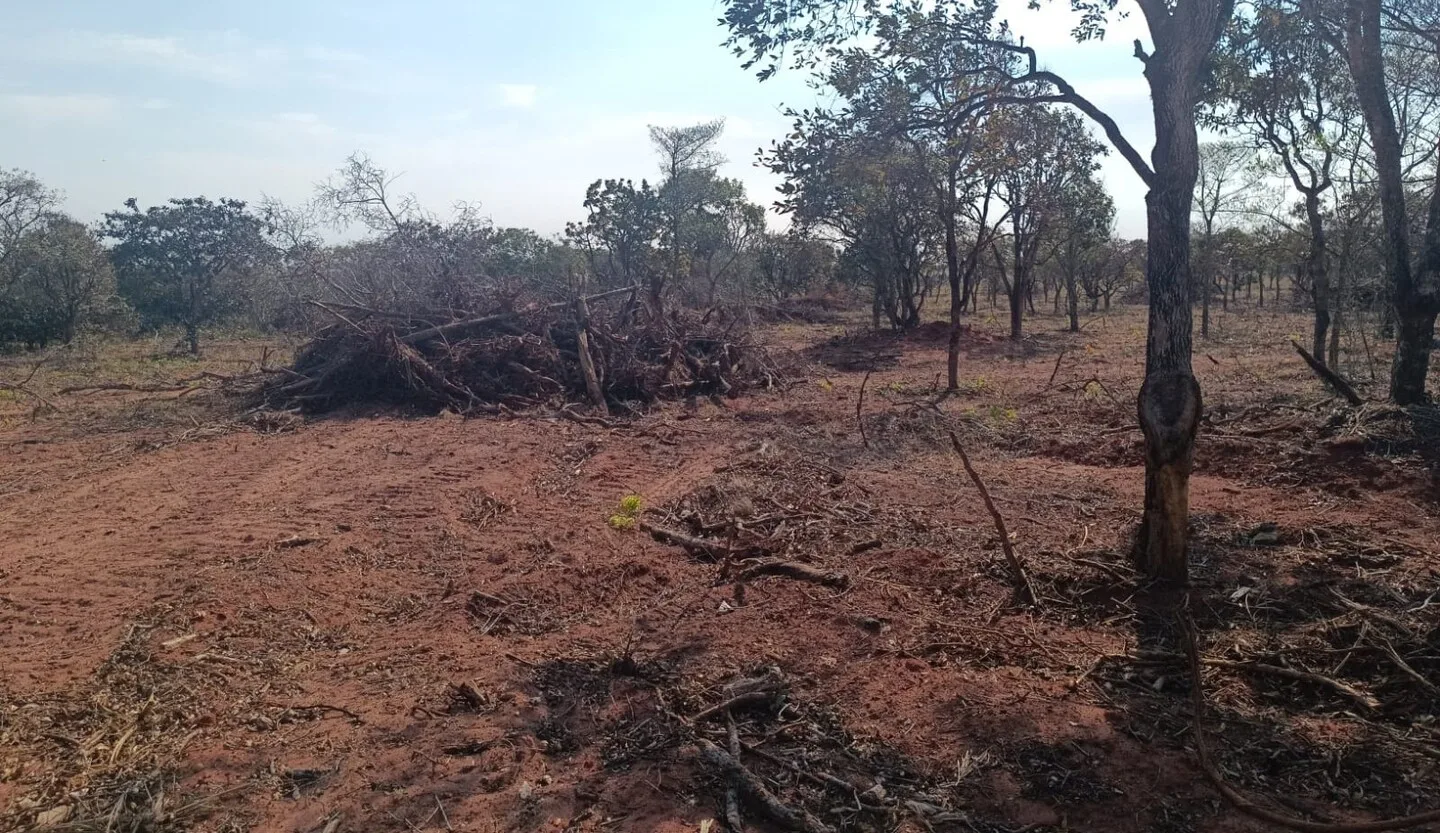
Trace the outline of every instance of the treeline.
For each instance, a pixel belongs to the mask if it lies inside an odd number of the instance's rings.
[[[582,203],[586,215],[553,240],[528,229],[494,226],[475,206],[460,204],[443,219],[397,188],[396,177],[362,154],[354,155],[303,204],[290,205],[268,198],[252,206],[236,199],[179,198],[143,208],[133,199],[91,228],[61,212],[59,194],[25,171],[0,172],[0,349],[36,348],[70,341],[84,331],[131,332],[178,328],[189,351],[199,351],[203,329],[225,324],[274,329],[305,328],[343,307],[435,313],[451,319],[465,310],[553,297],[636,284],[654,311],[663,314],[667,303],[699,306],[771,304],[829,286],[836,280],[837,253],[831,245],[798,232],[778,234],[767,228],[764,208],[750,201],[741,182],[718,175],[723,160],[713,151],[724,124],[715,122],[682,128],[651,128],[662,171],[657,182],[604,179],[591,184]],[[363,234],[352,242],[327,243],[326,235],[359,229]]]

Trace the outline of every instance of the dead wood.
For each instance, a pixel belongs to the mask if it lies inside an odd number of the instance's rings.
[[[584,298],[576,299],[576,330],[578,359],[587,391],[595,408],[602,417],[608,416],[609,410],[597,372],[591,351],[589,339],[589,310]]]
[[[1012,572],[1012,577],[1017,594],[1022,595],[1031,605],[1040,606],[1039,597],[1032,584],[1024,564],[1014,549],[1003,517],[996,507],[984,483],[973,467],[956,434],[952,430],[949,434],[953,449],[959,457],[967,473],[979,492],[996,528],[1002,549]]]
[[[1334,390],[1344,398],[1352,405],[1358,406],[1363,404],[1363,399],[1345,379],[1321,363],[1297,342],[1292,340],[1292,345],[1309,367]]]
[[[271,407],[321,413],[352,404],[412,406],[435,414],[443,411],[501,413],[501,409],[588,402],[603,419],[612,409],[661,400],[732,393],[757,385],[771,386],[782,376],[764,350],[733,324],[710,323],[682,310],[661,319],[634,318],[627,311],[589,306],[590,302],[633,291],[628,287],[577,299],[548,302],[553,296],[518,298],[492,293],[464,299],[466,308],[494,310],[486,316],[466,312],[464,320],[434,322],[435,312],[425,309],[373,310],[365,307],[362,315],[331,304],[322,307],[340,322],[318,330],[297,353],[291,367],[252,386],[259,401]]]
[[[1213,657],[1200,657],[1200,663],[1205,666],[1240,671],[1247,671],[1309,683],[1329,689],[1345,697],[1369,712],[1379,711],[1383,705],[1377,698],[1342,681],[1311,672],[1247,660],[1230,660]],[[1179,655],[1161,651],[1143,651],[1132,658],[1141,661],[1172,661],[1185,659]]]
[[[869,444],[862,416],[863,407],[866,388],[870,377],[874,370],[873,365],[866,373],[862,381],[857,398],[856,409],[856,421],[862,440],[863,447],[869,449]]]
[[[726,715],[731,709],[774,702],[777,695],[777,691],[750,691],[735,696],[721,703],[703,710],[695,715],[691,720],[692,724],[698,724],[713,717]]]
[[[793,808],[783,803],[752,773],[735,757],[720,747],[704,739],[696,739],[700,760],[721,772],[740,793],[766,817],[784,828],[802,833],[832,833],[832,829],[803,809]]]
[[[649,534],[655,541],[682,547],[692,554],[705,560],[721,561],[735,553],[731,548],[719,542],[703,539],[678,531],[656,526],[643,521],[639,525],[641,529]]]
[[[407,344],[417,344],[428,340],[440,338],[452,338],[469,331],[515,318],[524,313],[524,310],[512,310],[504,312],[445,324],[428,328],[406,335],[402,340]],[[637,287],[624,287],[588,296],[580,300],[587,302],[601,300],[606,298],[637,291]],[[570,305],[570,301],[560,301],[541,308],[552,311],[565,308]]]
[[[1229,785],[1212,759],[1204,727],[1205,701],[1201,664],[1215,664],[1201,659],[1196,625],[1187,612],[1181,622],[1192,681],[1191,695],[1193,715],[1192,729],[1200,765],[1206,777],[1221,795],[1241,812],[1274,824],[1305,833],[1378,833],[1409,828],[1440,821],[1440,809],[1433,810],[1403,817],[1368,822],[1346,823],[1314,822],[1273,811],[1256,804]]]
[[[847,574],[839,572],[827,572],[799,562],[783,560],[772,560],[760,562],[745,568],[735,577],[735,581],[747,581],[762,576],[781,576],[840,589],[844,589],[850,587],[850,578]]]

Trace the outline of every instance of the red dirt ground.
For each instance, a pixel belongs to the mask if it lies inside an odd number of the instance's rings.
[[[944,361],[943,333],[847,338],[843,326],[781,325],[772,335],[816,364],[787,390],[669,406],[614,430],[534,415],[511,419],[346,414],[274,434],[135,427],[114,434],[44,419],[5,430],[0,513],[0,829],[29,829],[48,818],[105,830],[104,808],[163,800],[145,829],[292,831],[418,830],[703,831],[720,816],[724,787],[695,762],[680,716],[719,702],[724,682],[773,664],[788,680],[788,711],[745,717],[746,738],[814,771],[925,795],[951,813],[935,830],[1236,831],[1264,829],[1223,804],[1195,765],[1183,667],[1127,662],[1151,621],[1124,557],[1144,489],[1133,402],[1141,372],[1143,311],[1125,309],[1069,334],[1043,315],[1018,346],[982,318],[966,338],[964,395],[924,407]],[[1381,408],[1342,409],[1289,351],[1286,335],[1304,331],[1304,317],[1236,311],[1196,358],[1209,409],[1192,486],[1195,602],[1210,655],[1291,665],[1341,679],[1382,701],[1374,715],[1325,687],[1217,668],[1210,671],[1211,729],[1228,778],[1272,806],[1344,819],[1415,811],[1440,795],[1435,749],[1440,699],[1388,659],[1389,643],[1422,680],[1440,681],[1439,601],[1440,493],[1422,449]],[[681,511],[780,555],[847,574],[847,590],[773,577],[749,581],[741,599],[717,565],[607,521],[627,494],[643,496],[647,521],[682,530]],[[944,439],[956,426],[1040,587],[1043,609],[1013,605],[992,522]],[[838,829],[925,829],[917,814],[869,821],[820,803],[814,810]],[[826,359],[896,356],[868,379],[861,439],[855,402],[865,373],[826,368]],[[1278,546],[1250,546],[1248,532],[1263,521],[1278,524]],[[451,686],[469,680],[481,701],[456,701]],[[782,769],[768,768],[773,790],[794,796]]]

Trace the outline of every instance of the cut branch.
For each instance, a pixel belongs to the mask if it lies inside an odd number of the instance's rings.
[[[1299,354],[1314,372],[1352,405],[1358,406],[1363,404],[1363,400],[1350,384],[1336,373],[1321,363],[1298,343],[1292,340],[1292,345]]]
[[[952,430],[949,435],[954,450],[959,457],[967,473],[976,487],[995,525],[1002,549],[1011,569],[1016,592],[1025,597],[1029,603],[1038,607],[1040,603],[1023,562],[1013,548],[1003,517],[996,507],[984,483],[973,467],[956,434]]]
[[[406,335],[400,340],[406,344],[411,345],[436,338],[450,338],[465,332],[511,319],[526,311],[516,310],[435,326]],[[580,300],[586,303],[637,291],[637,287],[628,286],[585,297]],[[572,301],[561,301],[540,308],[546,310],[558,310],[571,305]]]
[[[1184,633],[1192,683],[1193,733],[1200,765],[1206,777],[1221,795],[1241,812],[1267,822],[1305,833],[1377,833],[1414,827],[1440,820],[1440,809],[1420,813],[1408,816],[1369,822],[1345,823],[1313,822],[1276,812],[1256,804],[1228,784],[1212,759],[1204,728],[1205,702],[1200,651],[1195,623],[1186,613],[1181,624]]]

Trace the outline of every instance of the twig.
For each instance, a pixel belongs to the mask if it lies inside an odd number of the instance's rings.
[[[778,693],[773,690],[746,691],[721,703],[703,710],[690,719],[692,724],[698,724],[712,717],[728,713],[731,709],[743,706],[754,705],[773,701]]]
[[[727,826],[733,833],[744,833],[743,821],[739,810],[738,790],[733,781],[727,788],[725,802],[725,818]],[[737,761],[740,759],[741,745],[736,724],[732,715],[726,713],[729,754]]]
[[[574,410],[574,404],[572,403],[558,410],[558,415],[579,424],[592,425],[614,430],[619,425],[616,421],[602,417],[585,415],[581,414]]]
[[[436,326],[411,333],[399,339],[402,343],[413,345],[434,338],[449,337],[468,330],[501,322],[531,311],[525,310],[515,310]],[[628,286],[582,298],[585,303],[603,299],[625,293],[635,292],[638,287]],[[562,309],[572,305],[573,301],[561,301],[540,308],[534,311]]]
[[[1235,661],[1216,658],[1205,658],[1201,661],[1207,666],[1240,670],[1248,670],[1315,684],[1328,688],[1350,699],[1368,711],[1378,711],[1383,706],[1379,700],[1344,682],[1310,672],[1262,663],[1245,661]]]
[[[1404,660],[1388,639],[1382,639],[1382,647],[1399,669],[1413,679],[1429,692],[1440,697],[1440,687],[1433,683],[1417,671]]]
[[[719,561],[732,554],[731,548],[718,542],[702,539],[677,531],[655,526],[643,521],[639,524],[641,529],[649,534],[657,541],[682,547],[696,555],[715,561]]]
[[[363,718],[356,713],[346,708],[322,703],[317,704],[288,706],[281,707],[290,711],[308,711],[333,712],[345,715],[357,724],[365,723]]]
[[[1061,350],[1057,356],[1055,364],[1046,386],[1047,390],[1053,384],[1056,377],[1062,361],[1068,350]]]
[[[696,740],[700,759],[705,763],[716,768],[767,817],[785,828],[803,833],[832,833],[832,829],[803,809],[793,808],[780,802],[766,787],[761,780],[748,770],[733,756],[715,744],[702,738]]]
[[[1013,548],[1003,517],[994,504],[984,483],[973,467],[956,434],[952,430],[949,434],[953,448],[959,457],[967,473],[979,492],[986,507],[993,519],[1000,541],[1002,549],[1011,569],[1017,592],[1026,596],[1029,603],[1040,608],[1039,596],[1035,591],[1023,562]]]
[[[1363,404],[1363,400],[1350,384],[1343,378],[1320,362],[1307,351],[1297,342],[1292,339],[1292,345],[1302,358],[1316,374],[1326,382],[1352,405],[1358,406]]]
[[[856,408],[856,421],[862,440],[862,444],[865,449],[869,449],[868,437],[865,430],[862,416],[862,412],[866,388],[869,379],[874,370],[873,362],[871,368],[868,369],[862,381],[857,399]]]
[[[1315,673],[1286,667],[1251,661],[1233,660],[1211,657],[1203,657],[1199,660],[1203,666],[1242,671],[1251,671],[1306,682],[1328,688],[1346,697],[1368,711],[1379,711],[1383,704],[1374,697],[1344,682]],[[1132,658],[1142,661],[1161,661],[1183,659],[1180,655],[1154,650],[1138,653]]]
[[[1185,638],[1192,682],[1193,733],[1200,765],[1206,777],[1223,797],[1242,812],[1265,821],[1305,833],[1377,833],[1408,828],[1440,820],[1440,809],[1407,816],[1370,822],[1344,823],[1313,822],[1271,811],[1252,802],[1229,785],[1212,760],[1204,728],[1205,700],[1201,670],[1202,662],[1198,644],[1197,627],[1187,612],[1181,623]]]

